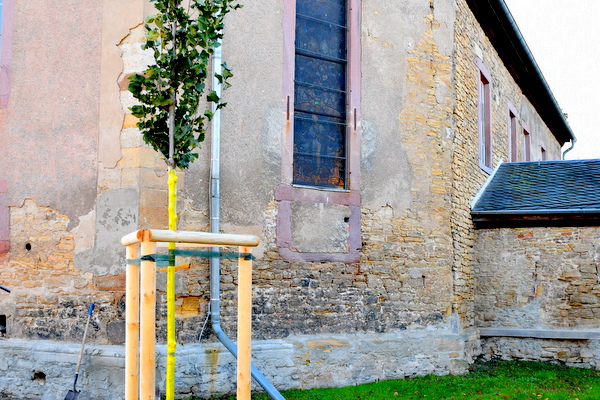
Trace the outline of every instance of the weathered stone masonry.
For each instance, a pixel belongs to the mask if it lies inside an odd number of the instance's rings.
[[[501,228],[477,230],[475,275],[477,282],[474,301],[478,327],[539,329],[548,330],[596,330],[600,323],[600,284],[598,280],[598,268],[600,227],[535,227],[531,228]],[[484,348],[486,354],[508,357],[551,360],[574,364],[596,366],[600,357],[598,353],[598,340],[571,341],[507,338],[485,339]]]
[[[524,122],[531,126],[532,143],[544,142],[548,144],[549,159],[561,159],[560,146],[509,73],[495,50],[479,26],[468,5],[464,0],[459,0],[457,4],[457,12],[454,47],[455,60],[453,80],[456,99],[454,114],[452,170],[452,199],[453,205],[451,213],[453,245],[454,249],[453,264],[453,280],[456,311],[463,317],[466,326],[472,326],[475,321],[476,312],[473,308],[472,300],[476,284],[474,267],[476,263],[472,249],[476,241],[476,236],[470,214],[471,202],[489,176],[479,165],[477,114],[478,84],[479,74],[476,61],[480,59],[489,71],[492,79],[492,95],[493,167],[508,160],[508,100],[518,111],[518,118],[520,125]],[[520,160],[523,150],[522,137],[518,146]],[[533,153],[534,159],[539,159],[539,153]]]

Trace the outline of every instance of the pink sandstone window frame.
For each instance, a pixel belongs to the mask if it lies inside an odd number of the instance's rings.
[[[491,75],[481,60],[477,58],[478,78],[478,99],[477,103],[478,107],[478,121],[479,151],[479,164],[482,169],[488,173],[491,173],[493,168],[493,145],[492,122],[492,80]]]
[[[540,147],[541,157],[541,161],[545,161],[548,160],[547,148],[544,142],[542,141],[540,141]]]
[[[524,122],[522,122],[522,127],[523,127],[522,131],[523,137],[523,150],[524,152],[523,157],[523,161],[531,161],[532,159],[531,136],[531,131],[528,124]]]
[[[0,108],[7,108],[10,92],[10,87],[12,63],[12,50],[13,28],[13,10],[14,4],[13,0],[2,0],[2,16],[0,50]]]
[[[347,75],[348,80],[346,141],[347,145],[347,183],[345,189],[317,188],[293,184],[293,135],[295,36],[296,0],[284,0],[283,25],[284,54],[283,59],[283,117],[285,121],[285,129],[282,136],[282,157],[281,164],[282,182],[275,191],[275,199],[278,203],[276,242],[283,259],[290,261],[340,262],[355,263],[360,260],[361,234],[360,217],[360,89],[361,70],[360,25],[360,10],[361,0],[347,0],[348,18],[348,52]],[[343,205],[349,208],[348,228],[349,238],[346,253],[300,253],[291,248],[292,232],[291,214],[293,202],[321,203]]]
[[[508,156],[509,162],[518,162],[518,117],[517,112],[515,108],[510,101],[507,100],[508,118]]]

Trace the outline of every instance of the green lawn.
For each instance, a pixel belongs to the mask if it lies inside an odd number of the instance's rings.
[[[475,365],[469,373],[463,376],[430,376],[399,380],[393,380],[348,387],[331,389],[292,390],[281,392],[287,400],[379,400],[394,399],[411,400],[415,399],[458,400],[500,400],[509,399],[532,400],[600,400],[600,371],[559,366],[533,362],[512,362],[492,362]],[[264,394],[256,394],[251,397],[257,400],[267,400],[271,398]],[[219,398],[223,400],[234,400],[235,396]]]

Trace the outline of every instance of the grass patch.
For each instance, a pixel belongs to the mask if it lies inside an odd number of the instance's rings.
[[[474,365],[468,374],[461,376],[436,376],[432,375],[407,379],[383,381],[375,383],[339,388],[300,390],[289,390],[281,393],[288,400],[400,400],[503,400],[507,399],[530,400],[600,400],[600,371],[567,367],[536,362],[504,361],[497,361]],[[265,394],[253,394],[252,400],[270,400],[269,396]],[[219,400],[234,400],[235,396],[219,397]]]

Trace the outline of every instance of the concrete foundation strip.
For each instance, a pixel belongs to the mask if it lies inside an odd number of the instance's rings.
[[[511,337],[532,338],[545,339],[568,340],[585,340],[600,339],[600,331],[565,330],[539,329],[500,328],[479,328],[480,337]]]

